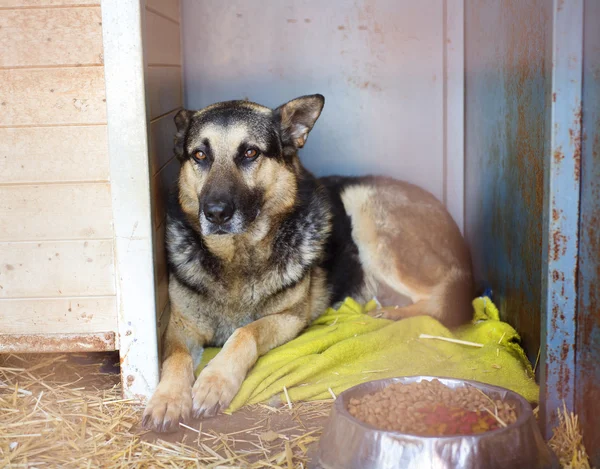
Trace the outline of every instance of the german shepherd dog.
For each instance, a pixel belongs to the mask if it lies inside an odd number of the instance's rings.
[[[407,304],[402,307],[380,309],[377,314],[392,320],[427,314],[452,327],[471,319],[472,279],[470,254],[456,224],[440,202],[431,194],[413,185],[383,177],[314,177],[300,162],[298,155],[324,106],[324,97],[318,94],[297,98],[274,110],[248,101],[232,101],[215,104],[198,111],[181,110],[176,116],[175,153],[181,162],[176,203],[169,209],[166,241],[170,273],[169,290],[171,313],[164,338],[161,381],[144,411],[143,426],[158,431],[170,431],[188,417],[209,417],[228,407],[255,361],[266,352],[296,337],[308,324],[328,308],[350,296],[361,302],[375,297],[387,305]],[[204,346],[223,346],[221,350],[195,380],[194,371]]]

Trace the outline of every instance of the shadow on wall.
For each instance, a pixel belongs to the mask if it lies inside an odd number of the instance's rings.
[[[443,27],[443,7],[438,1],[414,2],[410,0],[375,0],[352,2],[327,2],[307,0],[300,3],[290,0],[261,2],[262,8],[256,8],[256,4],[235,0],[229,2],[184,0],[182,9],[186,104],[189,108],[199,108],[217,101],[248,97],[252,101],[274,107],[303,94],[322,93],[326,98],[325,109],[301,153],[304,163],[318,175],[378,173],[408,180],[427,188],[439,198],[443,197]],[[198,27],[198,18],[210,18],[210,27]]]

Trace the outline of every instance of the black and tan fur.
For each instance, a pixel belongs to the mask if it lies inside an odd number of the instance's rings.
[[[274,110],[246,101],[222,102],[196,112],[182,110],[177,116],[176,153],[181,162],[177,199],[168,213],[167,248],[170,270],[171,316],[164,339],[164,359],[160,384],[145,410],[144,425],[163,432],[191,416],[212,416],[229,405],[256,359],[271,349],[292,339],[329,306],[351,296],[360,301],[378,297],[382,303],[405,305],[377,312],[392,319],[428,314],[451,326],[465,322],[471,315],[472,280],[469,254],[459,230],[441,203],[427,192],[411,184],[380,177],[332,177],[317,179],[302,166],[297,154],[321,112],[325,99],[320,95],[300,97]],[[193,371],[203,346],[223,346],[222,350],[194,380]]]

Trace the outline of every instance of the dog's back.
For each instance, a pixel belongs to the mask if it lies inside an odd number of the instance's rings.
[[[325,263],[328,272],[333,301],[340,301],[347,295],[366,301],[374,296],[385,306],[395,306],[380,313],[385,317],[393,319],[424,314],[430,315],[450,326],[466,322],[472,313],[471,304],[473,292],[470,255],[459,229],[443,205],[430,193],[414,185],[388,178],[368,176],[364,177],[330,177],[321,179],[332,201],[334,217],[332,234]]]

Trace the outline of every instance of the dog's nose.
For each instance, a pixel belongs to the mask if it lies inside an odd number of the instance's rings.
[[[204,214],[208,221],[214,224],[222,224],[230,220],[234,213],[235,208],[231,202],[223,201],[207,202],[204,207]]]

